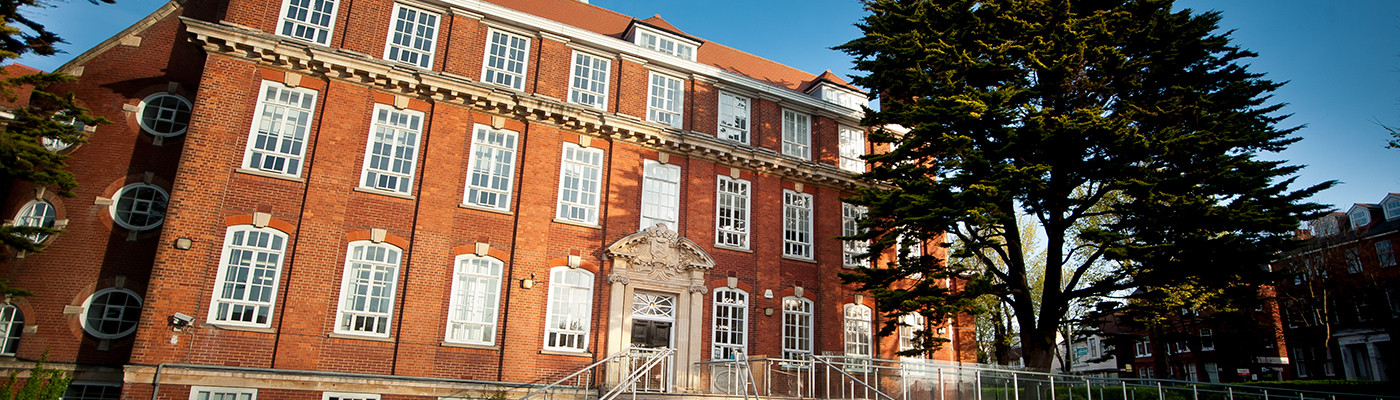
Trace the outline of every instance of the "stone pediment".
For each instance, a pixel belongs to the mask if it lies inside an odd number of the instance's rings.
[[[607,248],[606,254],[614,259],[624,261],[617,264],[627,270],[629,275],[659,280],[669,280],[676,277],[684,277],[692,270],[708,270],[714,268],[715,262],[708,254],[692,241],[682,237],[661,223],[619,240]]]

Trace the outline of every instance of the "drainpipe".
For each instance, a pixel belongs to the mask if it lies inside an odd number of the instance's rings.
[[[151,400],[156,400],[159,392],[160,386],[160,379],[163,368],[167,363],[158,364],[155,374],[153,378],[153,391],[151,396]]]

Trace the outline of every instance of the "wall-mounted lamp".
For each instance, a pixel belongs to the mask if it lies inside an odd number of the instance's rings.
[[[764,307],[764,312],[765,316],[772,316],[774,312],[774,309],[771,307],[766,307],[765,309]]]
[[[521,287],[524,289],[530,289],[534,286],[535,282],[535,274],[531,274],[530,278],[521,280]]]
[[[188,238],[177,238],[175,242],[175,248],[182,250],[189,250],[192,246],[192,239]]]

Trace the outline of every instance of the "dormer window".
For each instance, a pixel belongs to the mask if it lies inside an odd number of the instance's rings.
[[[1382,203],[1386,220],[1391,220],[1400,219],[1400,195],[1391,194]]]
[[[695,61],[696,45],[679,38],[669,35],[660,31],[654,30],[638,25],[634,37],[634,42],[640,46],[652,50],[681,58],[691,61]]]
[[[836,105],[853,110],[860,110],[862,105],[866,104],[866,99],[864,95],[858,94],[849,90],[845,90],[826,82],[821,82],[810,91],[812,96]]]
[[[1358,229],[1371,223],[1370,212],[1366,207],[1360,206],[1355,206],[1349,213],[1351,224],[1353,229]]]

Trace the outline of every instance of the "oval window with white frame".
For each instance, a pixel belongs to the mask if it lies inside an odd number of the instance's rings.
[[[54,228],[57,217],[57,210],[52,204],[45,200],[39,199],[31,201],[24,206],[14,218],[14,225],[21,227],[31,227]],[[49,238],[49,234],[32,234],[23,236],[34,243],[41,243],[45,241]]]
[[[167,93],[158,93],[147,97],[139,103],[139,123],[142,128],[153,135],[164,137],[173,137],[185,133],[189,122],[192,106],[189,101],[178,95]]]
[[[112,220],[118,225],[127,229],[139,231],[152,229],[160,225],[163,221],[169,197],[165,190],[157,186],[143,183],[134,183],[122,187],[113,198],[113,203],[110,208]]]
[[[97,291],[84,302],[84,315],[81,321],[83,329],[88,333],[100,339],[115,339],[127,336],[134,332],[138,324],[143,301],[135,292],[121,288],[108,288]]]

